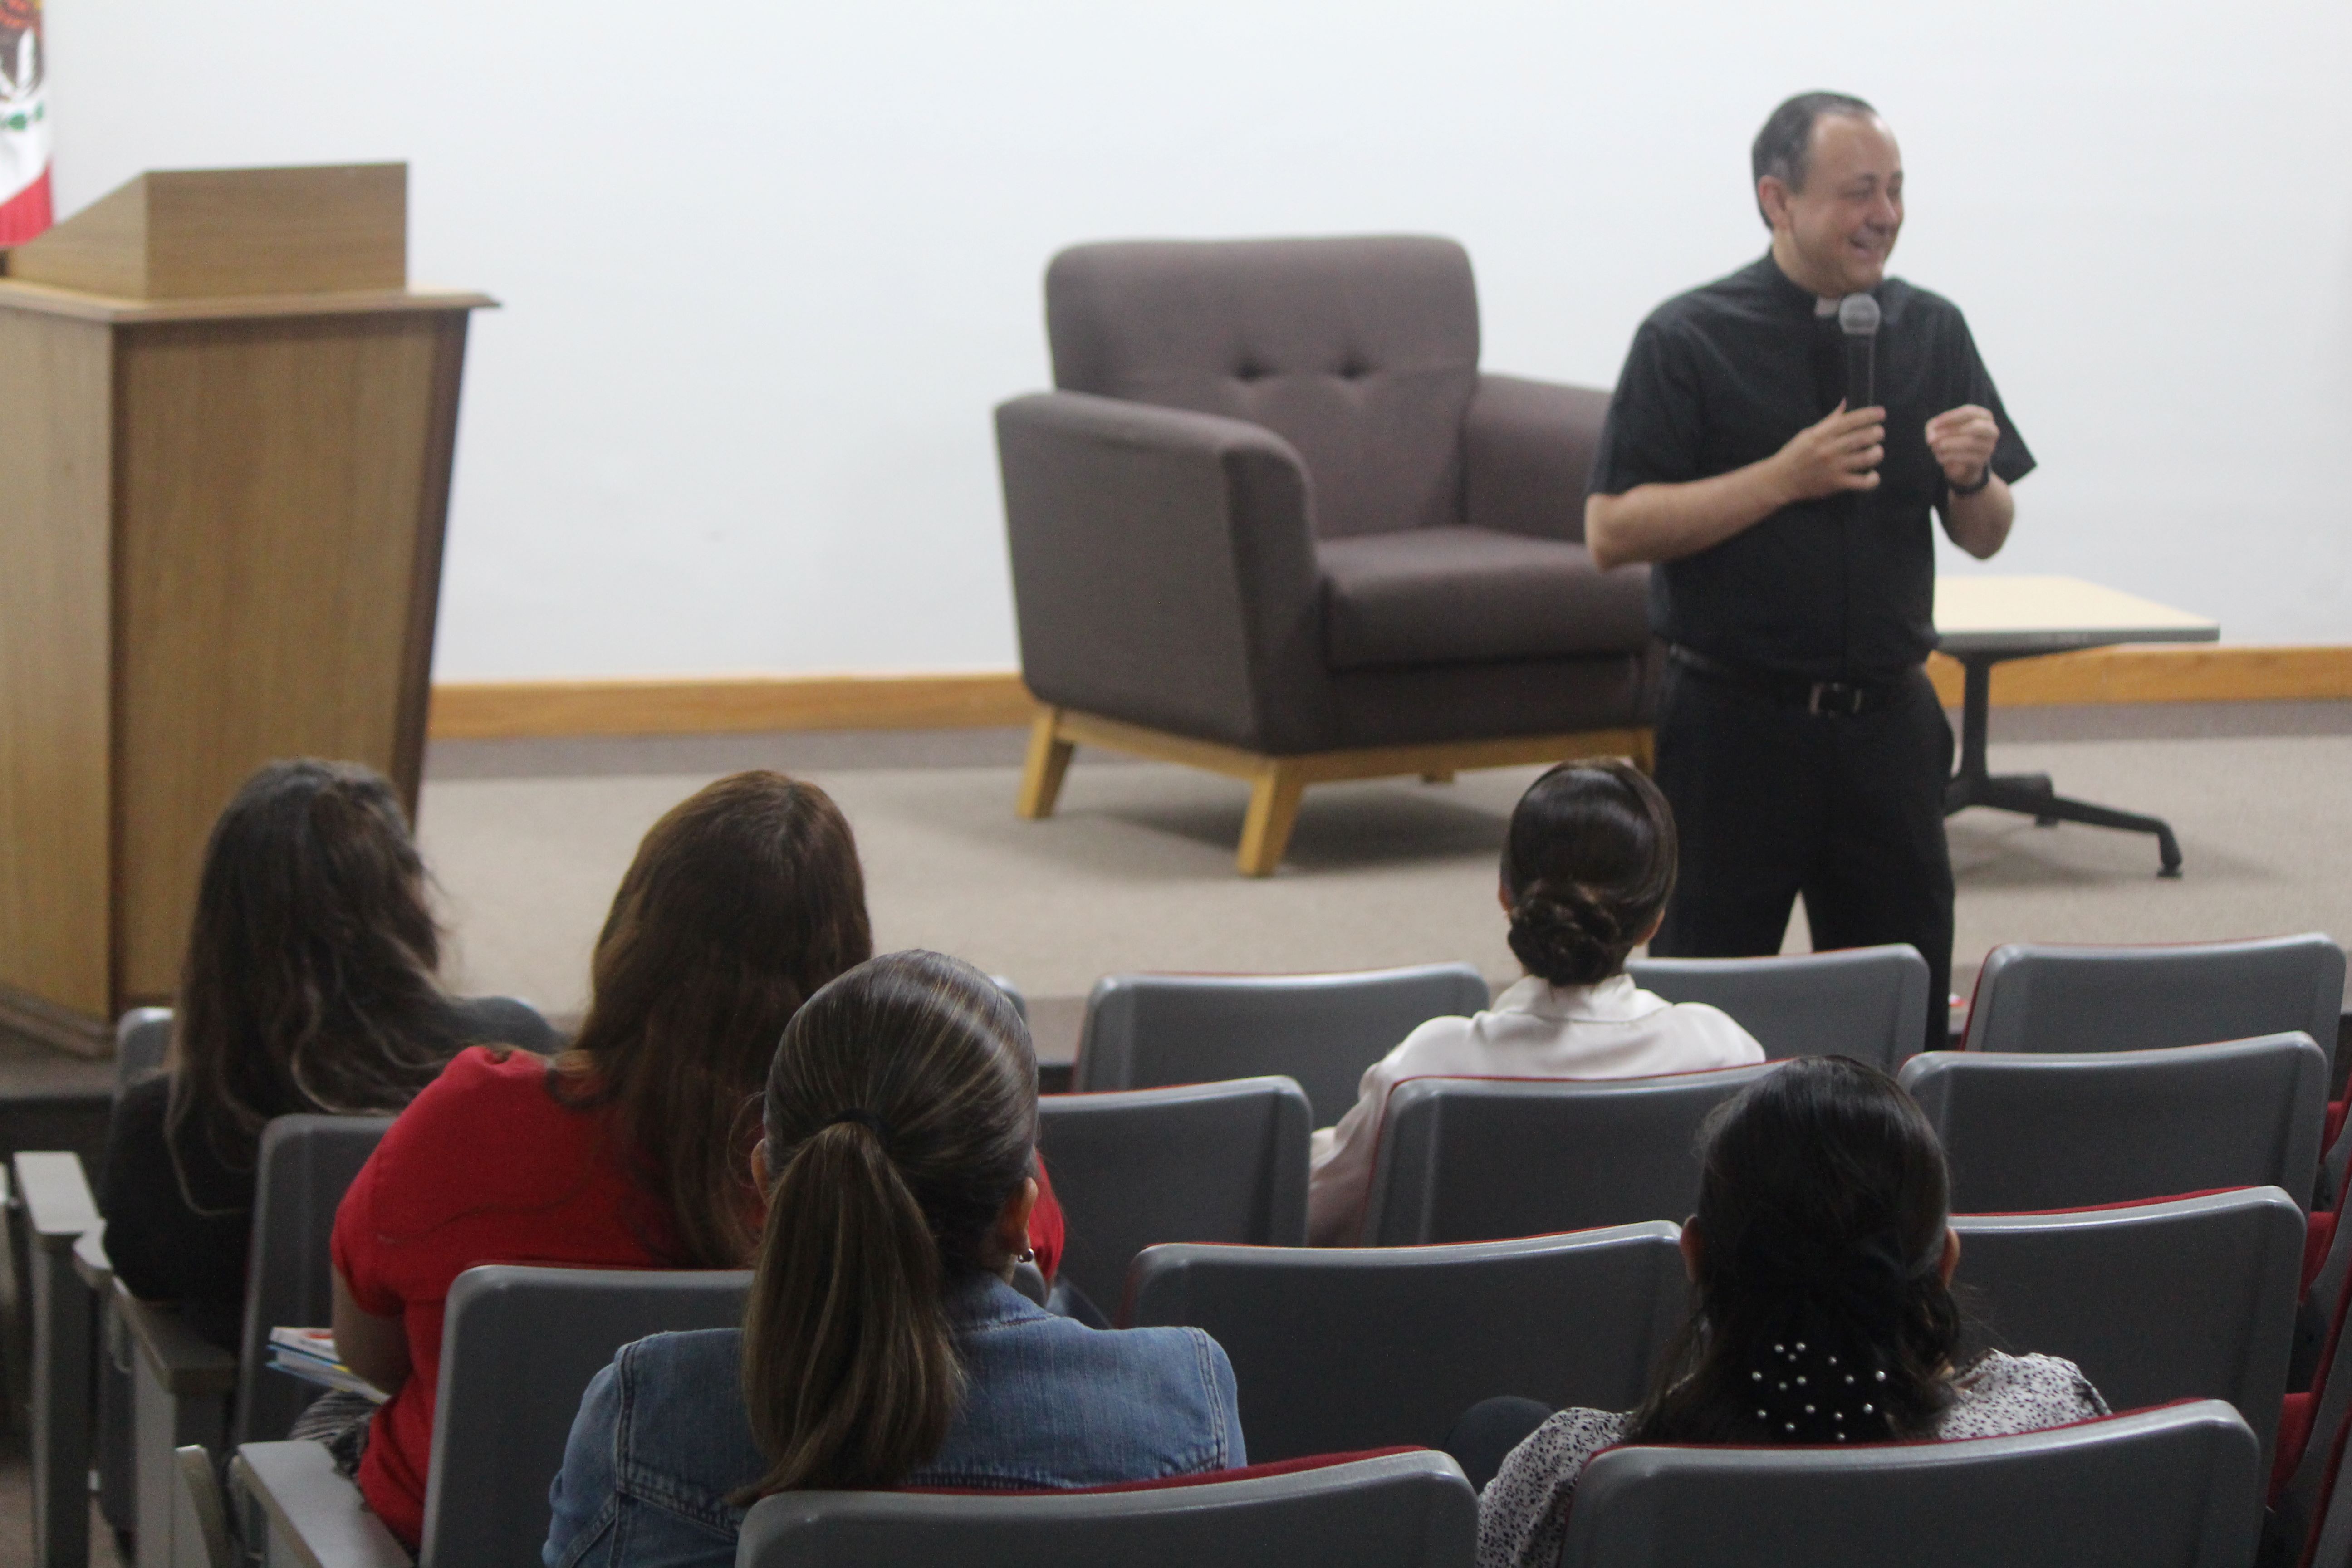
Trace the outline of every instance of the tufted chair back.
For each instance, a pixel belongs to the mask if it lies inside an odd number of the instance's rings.
[[[1055,258],[1046,275],[1047,325],[1057,388],[1233,417],[1270,428],[1297,449],[1310,479],[1312,523],[1318,537],[1334,538],[1462,522],[1462,428],[1477,377],[1479,331],[1475,286],[1467,254],[1454,241],[1412,236],[1229,242],[1120,242],[1074,247]]]

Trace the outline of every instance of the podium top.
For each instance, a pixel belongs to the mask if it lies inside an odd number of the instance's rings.
[[[361,165],[145,173],[9,254],[10,279],[119,300],[162,300],[405,289],[406,282],[406,165],[399,163]]]
[[[461,290],[378,289],[153,300],[111,297],[22,281],[13,277],[0,277],[0,310],[123,324],[394,313],[496,308],[498,301],[485,293]]]

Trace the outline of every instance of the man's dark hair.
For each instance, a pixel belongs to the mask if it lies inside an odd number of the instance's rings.
[[[1826,115],[1869,116],[1877,113],[1873,106],[1856,96],[1831,91],[1809,91],[1788,99],[1774,110],[1753,142],[1751,152],[1751,191],[1767,174],[1780,179],[1791,193],[1801,190],[1808,173],[1811,134],[1818,120]],[[1769,228],[1770,222],[1759,195],[1757,207]]]

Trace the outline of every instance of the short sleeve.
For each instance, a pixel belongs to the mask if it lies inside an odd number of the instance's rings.
[[[1685,343],[1654,316],[1638,329],[1608,409],[1587,492],[1613,496],[1646,483],[1681,483],[1699,479],[1703,406],[1698,380]]]
[[[2037,463],[2008,414],[1992,380],[1977,350],[1964,317],[1955,310],[1953,317],[1957,342],[1953,353],[1960,369],[1957,392],[1948,408],[1971,404],[1988,409],[1999,426],[2000,433],[1990,464],[1992,471],[2006,482],[2013,483],[2033,470]]]
[[[1476,1568],[1552,1568],[1565,1541],[1567,1510],[1584,1466],[1594,1454],[1620,1441],[1626,1423],[1623,1415],[1575,1407],[1555,1414],[1514,1449],[1479,1498]]]
[[[1066,1244],[1066,1219],[1052,1187],[1051,1180],[1042,1152],[1034,1157],[1034,1170],[1039,1191],[1028,1226],[1029,1244],[1041,1274],[1050,1284],[1055,1278]]]
[[[373,1316],[388,1318],[402,1315],[404,1303],[389,1287],[381,1268],[380,1229],[373,1212],[384,1145],[380,1143],[351,1184],[339,1205],[331,1239],[331,1256],[334,1268],[349,1289],[355,1305]]]

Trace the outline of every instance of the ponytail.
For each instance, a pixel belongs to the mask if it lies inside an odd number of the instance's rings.
[[[1028,1178],[1036,1134],[1035,1066],[1026,1027],[995,984],[966,964],[931,952],[902,952],[868,961],[820,989],[791,1021],[771,1068],[763,1110],[772,1184],[746,1314],[741,1358],[742,1387],[752,1432],[770,1468],[732,1500],[740,1507],[770,1493],[798,1489],[870,1489],[895,1485],[938,1452],[960,1407],[965,1383],[947,1303],[960,1286],[1006,1261],[996,1255],[995,1221]]]
[[[941,1262],[921,1209],[873,1129],[845,1119],[824,1129],[793,1155],[772,1190],[747,1310],[741,1371],[753,1434],[771,1467],[740,1500],[794,1489],[855,1489],[887,1486],[938,1450],[962,1392],[962,1376],[945,1311]]]

